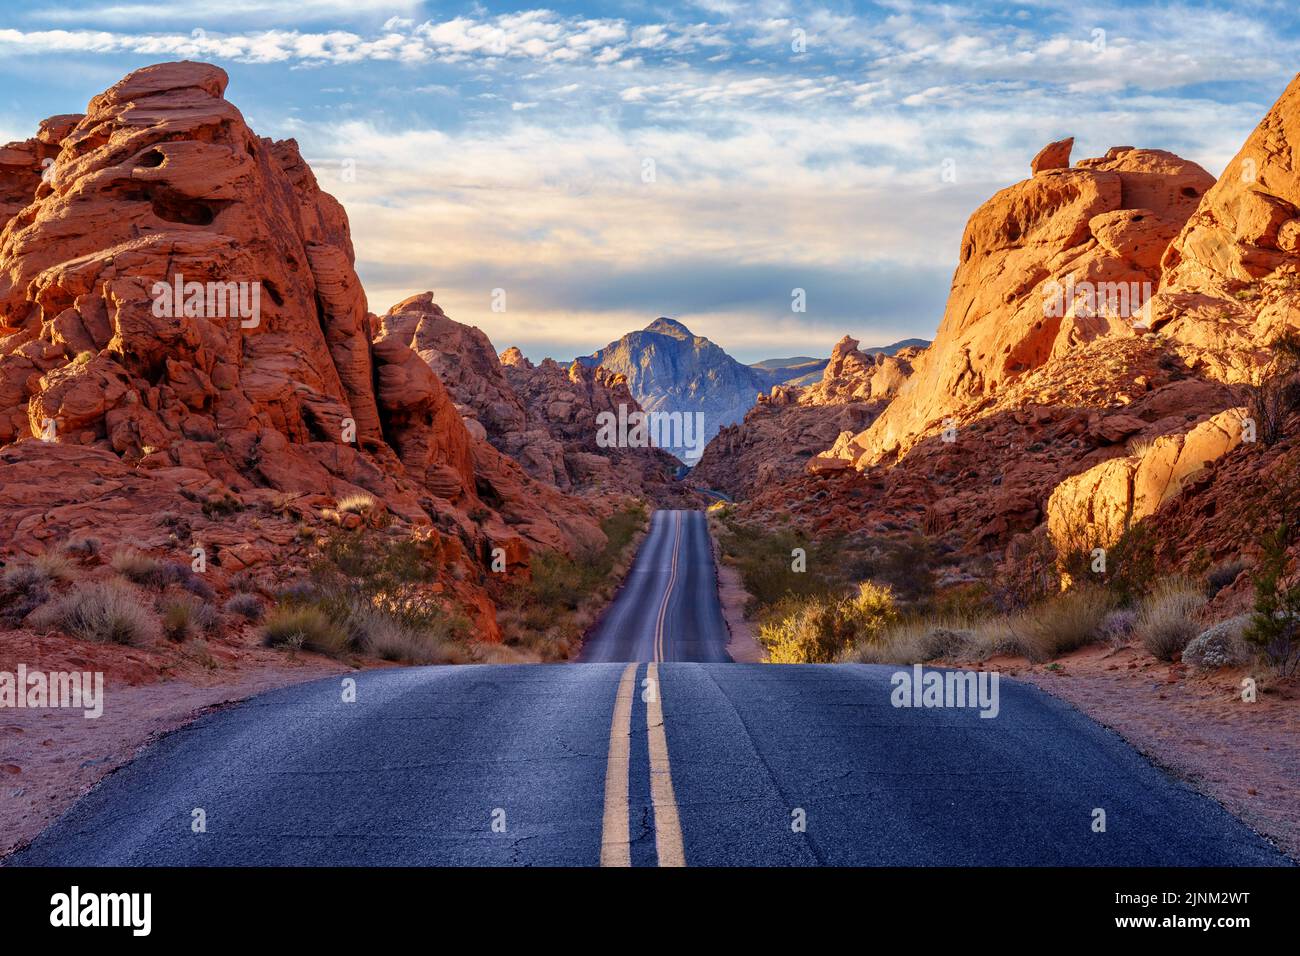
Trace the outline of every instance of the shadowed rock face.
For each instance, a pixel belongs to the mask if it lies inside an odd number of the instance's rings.
[[[36,552],[66,536],[73,524],[148,547],[161,537],[152,517],[90,496],[91,506],[63,516],[47,506],[75,487],[75,454],[49,454],[51,443],[81,452],[106,482],[130,480],[147,499],[173,498],[175,507],[219,489],[250,500],[272,491],[322,503],[364,489],[400,520],[444,538],[448,565],[439,569],[447,594],[471,609],[484,637],[496,636],[480,564],[493,546],[505,547],[514,563],[526,563],[529,544],[572,551],[604,541],[590,507],[528,477],[518,465],[467,430],[445,387],[396,323],[382,323],[370,314],[356,273],[346,214],[319,186],[293,143],[258,138],[225,96],[227,74],[215,66],[186,61],[137,70],[90,102],[85,115],[49,119],[36,139],[0,150],[0,194],[7,223],[0,234],[0,480],[29,461],[48,463],[45,494],[14,498],[0,525],[0,549]],[[169,304],[166,295],[179,282],[200,284],[200,295]],[[270,541],[252,551],[271,564],[285,543]],[[235,288],[249,312],[214,306]],[[54,162],[42,179],[42,161]]]
[[[659,501],[669,497],[676,460],[657,448],[600,447],[598,416],[606,412],[617,415],[621,405],[629,413],[640,409],[621,375],[575,363],[565,366],[548,359],[535,366],[513,347],[498,357],[488,337],[480,329],[451,320],[433,300],[432,293],[422,293],[395,305],[381,320],[385,331],[410,346],[446,386],[467,429],[519,463],[531,477],[574,494],[601,496],[611,494],[646,496]]]

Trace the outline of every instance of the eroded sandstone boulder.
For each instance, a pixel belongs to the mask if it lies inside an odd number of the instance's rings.
[[[1067,549],[1085,541],[1089,547],[1109,547],[1135,523],[1154,514],[1163,504],[1182,490],[1184,483],[1242,443],[1244,409],[1236,408],[1214,415],[1185,433],[1159,437],[1140,452],[1105,462],[1061,482],[1052,493],[1046,508],[1049,532],[1059,547]]]
[[[1116,147],[1100,158],[1082,160],[1074,168],[1042,168],[1030,179],[1000,191],[973,214],[964,233],[950,297],[934,343],[917,362],[914,373],[885,412],[853,443],[859,467],[902,453],[970,403],[997,392],[1041,365],[1101,336],[1143,334],[1141,307],[1159,283],[1161,252],[1186,221],[1213,180],[1200,166],[1164,151]]]

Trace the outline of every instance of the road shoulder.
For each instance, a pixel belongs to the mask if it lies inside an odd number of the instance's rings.
[[[736,663],[760,663],[767,660],[767,652],[757,640],[752,626],[745,616],[744,610],[749,596],[743,585],[739,572],[722,560],[721,551],[714,524],[705,515],[717,580],[718,591],[724,619],[729,635],[726,651]]]
[[[1094,645],[1047,665],[1029,665],[1025,662],[1000,662],[999,668],[1063,700],[1123,738],[1150,762],[1222,805],[1230,813],[1272,841],[1294,859],[1300,859],[1300,736],[1293,731],[1300,719],[1300,690],[1291,682],[1263,682],[1255,703],[1243,702],[1240,686],[1244,671],[1198,672],[1183,666],[1159,662],[1134,647],[1112,648]]]

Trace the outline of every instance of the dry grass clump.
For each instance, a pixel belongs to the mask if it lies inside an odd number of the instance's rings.
[[[980,661],[999,655],[1022,655],[1036,662],[1049,660],[1104,638],[1114,600],[1100,588],[1080,587],[1057,595],[1024,610],[982,620],[964,616],[927,616],[898,621],[880,628],[874,636],[857,642],[840,655],[839,660],[863,663],[920,663],[937,659]]]
[[[877,640],[857,644],[842,656],[841,660],[848,662],[886,664],[920,663],[943,658],[955,659],[970,656],[976,644],[976,635],[966,622],[942,619],[918,619],[896,623],[882,631]]]
[[[31,564],[45,574],[47,578],[53,581],[69,582],[77,576],[78,570],[75,564],[65,556],[54,552],[47,552],[32,559]]]
[[[145,644],[157,637],[160,622],[139,592],[120,581],[97,582],[79,585],[37,610],[32,616],[32,623],[40,629],[57,629],[82,640],[129,645]]]
[[[132,548],[121,548],[113,553],[110,559],[110,568],[133,583],[146,587],[161,589],[179,580],[178,566],[158,559]]]
[[[221,616],[215,607],[190,594],[180,593],[163,598],[160,605],[163,633],[170,639],[179,643],[201,634],[214,635],[219,632],[223,623]]]
[[[82,559],[86,559],[96,556],[102,547],[100,540],[93,537],[79,537],[68,541],[64,546],[64,551]]]
[[[372,514],[377,506],[377,501],[372,495],[361,493],[346,496],[338,500],[334,510],[340,514],[350,513],[365,516]]]
[[[0,576],[0,625],[17,626],[33,611],[50,599],[52,579],[45,569],[33,562],[25,564],[8,566]]]
[[[379,609],[356,605],[349,615],[346,626],[351,645],[368,654],[384,660],[414,665],[466,663],[470,658],[463,645],[456,642],[450,617],[438,626],[414,627]]]
[[[268,615],[262,630],[262,639],[265,646],[310,651],[335,656],[339,656],[346,652],[348,645],[348,634],[320,609],[309,605],[276,607]]]
[[[1186,580],[1174,578],[1162,581],[1141,604],[1135,631],[1147,651],[1160,660],[1173,660],[1201,630],[1200,613],[1206,602],[1203,590]]]
[[[251,593],[241,592],[231,596],[224,604],[224,611],[228,614],[256,623],[263,618],[265,611],[264,605],[258,596]]]
[[[1032,661],[1039,662],[1053,659],[1101,639],[1107,617],[1113,607],[1113,598],[1101,588],[1081,586],[1059,594],[1016,615],[1004,619],[1006,629],[1015,646]]]

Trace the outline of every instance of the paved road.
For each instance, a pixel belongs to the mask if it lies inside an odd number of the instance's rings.
[[[723,661],[703,525],[697,515],[658,514],[628,584],[591,650],[646,661],[547,666],[426,667],[357,673],[355,700],[346,701],[341,677],[283,689],[209,715],[164,739],[94,789],[11,864],[32,864],[677,865],[1103,864],[1274,865],[1289,862],[1218,806],[1153,768],[1114,735],[1032,686],[1001,680],[997,717],[983,719],[974,708],[895,708],[891,668],[859,665],[785,666],[679,661],[689,655]],[[1093,831],[1098,809],[1105,812],[1105,832]]]
[[[726,646],[729,637],[717,596],[717,578],[705,516],[699,511],[656,511],[624,586],[583,646],[581,662],[677,661],[730,662]]]

